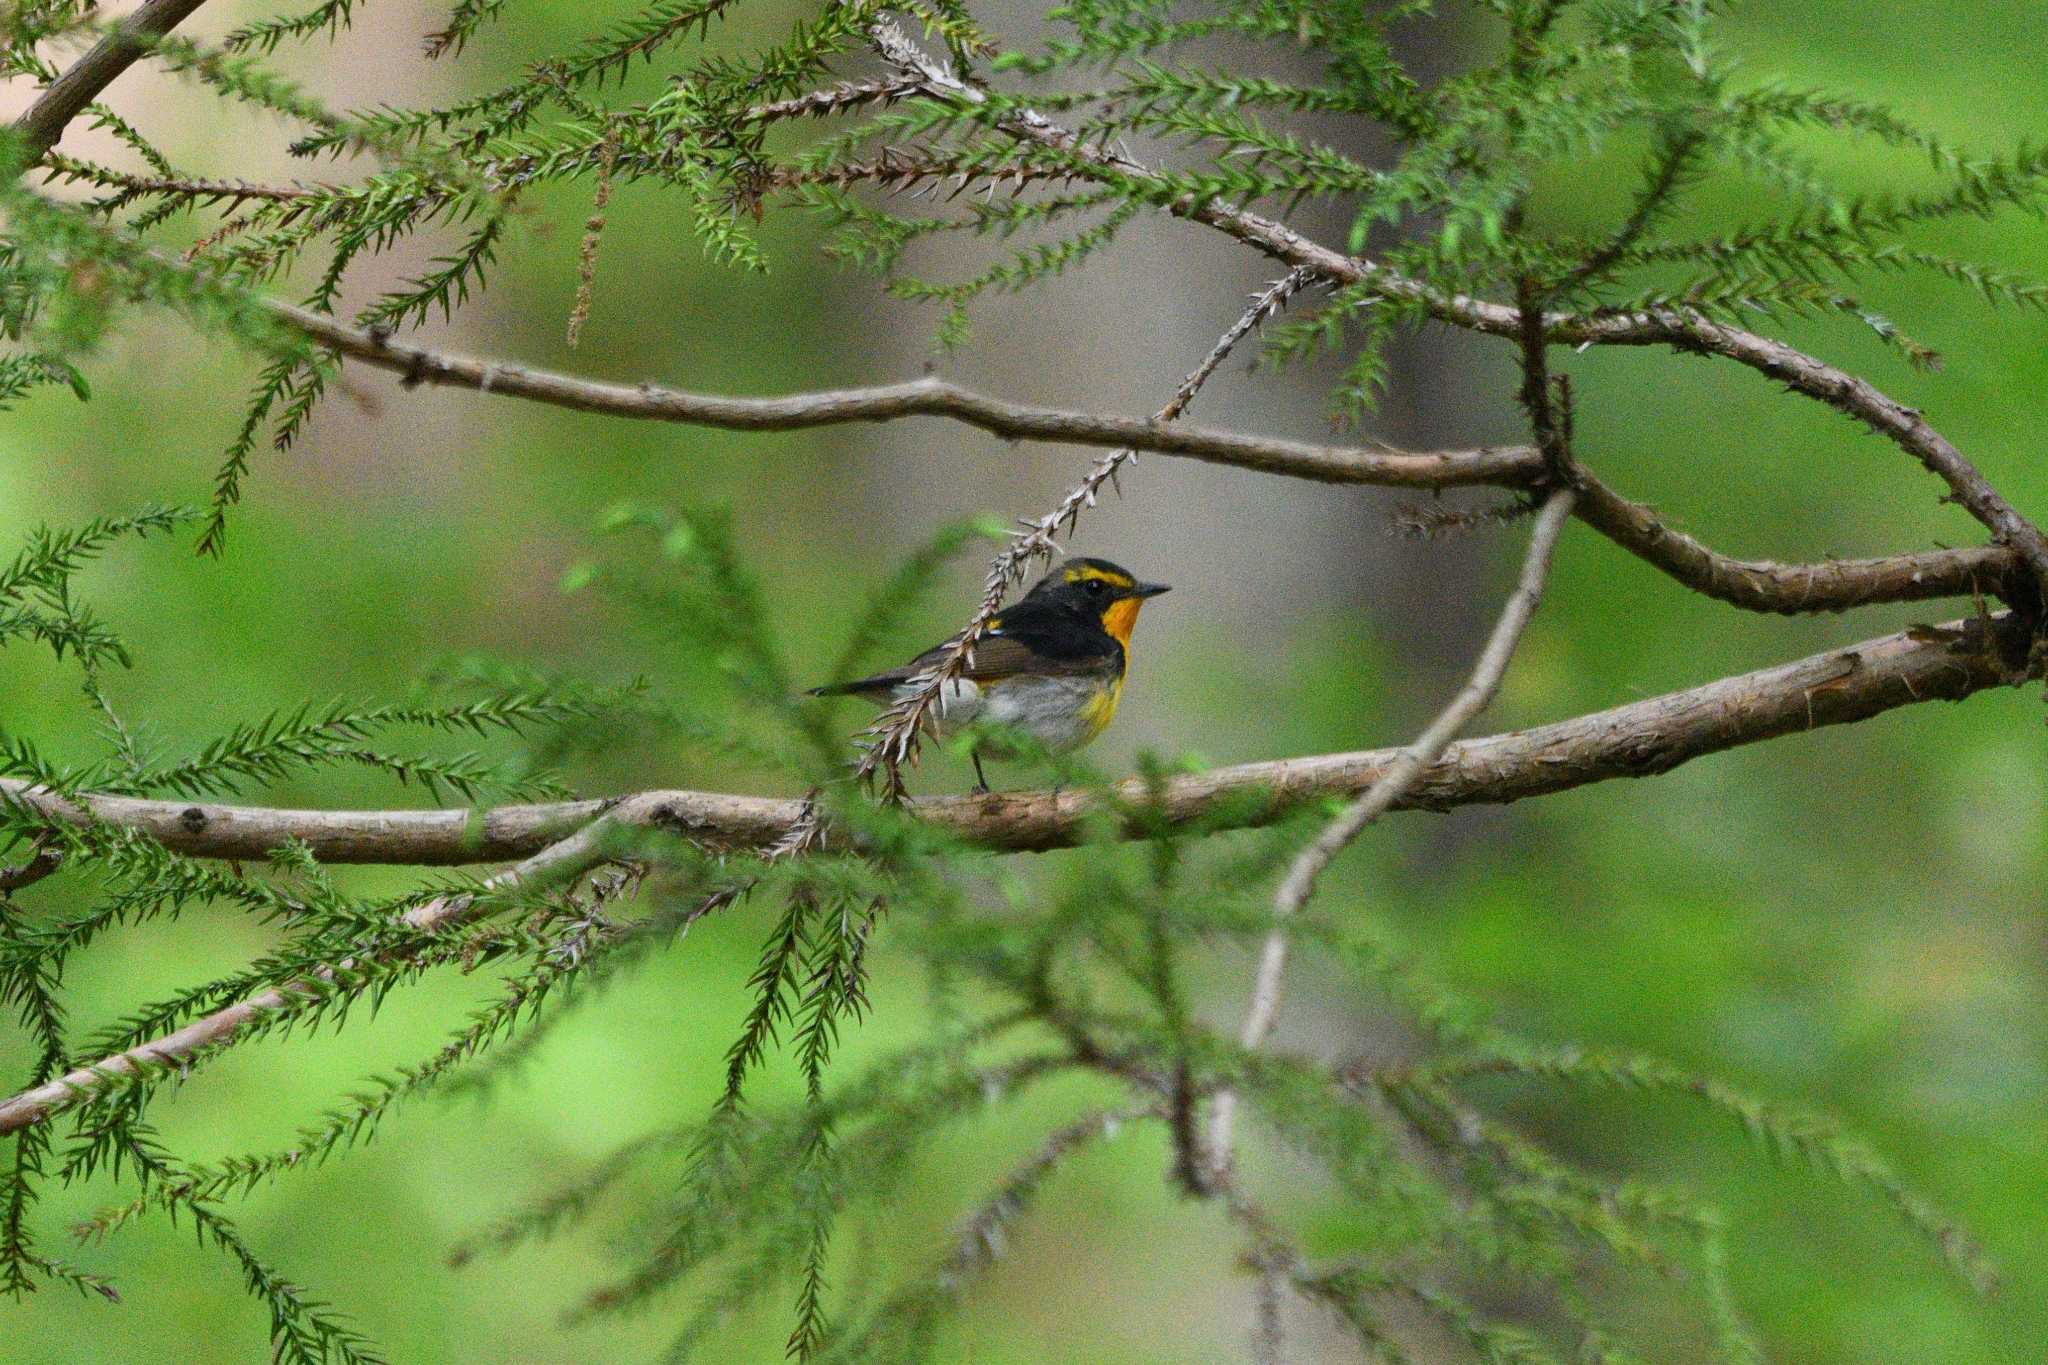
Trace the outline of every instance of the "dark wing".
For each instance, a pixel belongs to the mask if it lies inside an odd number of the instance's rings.
[[[1108,636],[1092,637],[1059,618],[1045,618],[1021,606],[998,617],[999,626],[976,643],[965,677],[979,684],[1027,672],[1040,675],[1080,675],[1096,673],[1119,658],[1121,646]],[[926,651],[900,667],[862,679],[813,689],[812,695],[885,694],[936,664],[947,649],[943,644]]]

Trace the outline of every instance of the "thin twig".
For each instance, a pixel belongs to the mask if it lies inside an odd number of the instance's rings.
[[[1305,1261],[1280,1230],[1279,1223],[1238,1184],[1231,1170],[1217,1169],[1205,1177],[1228,1217],[1242,1229],[1250,1244],[1243,1261],[1256,1275],[1251,1341],[1253,1365],[1280,1365],[1284,1360],[1283,1310],[1287,1290]]]
[[[1175,1062],[1168,1076],[1168,1101],[1164,1109],[1173,1153],[1171,1176],[1174,1184],[1185,1194],[1199,1198],[1207,1193],[1203,1178],[1203,1147],[1199,1129],[1199,1100],[1191,1067],[1184,1053]]]
[[[43,156],[40,167],[54,180],[84,182],[98,188],[119,189],[125,197],[153,195],[201,199],[212,203],[228,200],[233,208],[246,201],[291,202],[336,193],[338,186],[276,185],[244,181],[185,177],[144,176],[93,164],[53,150]]]
[[[922,83],[915,80],[900,79],[857,82],[843,82],[791,98],[757,104],[747,109],[745,117],[748,122],[765,123],[797,118],[820,118],[847,112],[874,104],[889,104],[922,92]]]
[[[186,1061],[198,1052],[230,1043],[248,1025],[263,1016],[290,1011],[326,994],[326,983],[300,979],[284,983],[202,1017],[169,1034],[75,1070],[48,1083],[17,1094],[0,1105],[0,1134],[29,1126],[91,1097],[107,1083],[149,1069]],[[490,895],[545,877],[573,877],[602,860],[603,820],[599,820],[485,881],[476,892],[437,897],[411,909],[398,922],[405,928],[425,932],[457,926],[481,911]],[[352,958],[336,964],[324,976],[356,966]]]
[[[1541,301],[1533,278],[1525,275],[1517,282],[1518,322],[1517,340],[1521,353],[1522,380],[1517,397],[1529,421],[1533,439],[1554,481],[1568,484],[1571,455],[1568,435],[1569,403],[1553,402],[1552,381],[1547,365],[1547,339],[1544,333]]]
[[[1629,216],[1612,235],[1547,292],[1557,297],[1597,282],[1617,260],[1645,234],[1657,214],[1685,178],[1688,161],[1707,139],[1703,131],[1689,128],[1664,144],[1653,178],[1639,196]]]
[[[897,799],[903,794],[900,770],[905,763],[915,764],[920,737],[932,726],[943,690],[970,666],[974,648],[1000,610],[1008,591],[1037,562],[1055,556],[1060,535],[1070,535],[1083,510],[1095,505],[1104,486],[1115,486],[1120,471],[1136,459],[1137,449],[1125,446],[1101,458],[1052,510],[1034,521],[1027,521],[992,562],[984,583],[984,596],[972,619],[949,641],[941,658],[917,680],[916,690],[884,712],[866,731],[857,775],[866,782],[886,772],[888,795]],[[1298,269],[1260,291],[1181,384],[1152,420],[1160,426],[1176,421],[1235,346],[1281,309],[1310,277]]]
[[[1007,1250],[1009,1229],[1040,1187],[1066,1159],[1090,1143],[1113,1136],[1123,1125],[1158,1115],[1156,1110],[1140,1109],[1118,1110],[1095,1109],[1055,1130],[1004,1178],[994,1194],[958,1224],[951,1248],[936,1278],[945,1290],[956,1292],[1002,1257]]]
[[[1280,1271],[1262,1262],[1256,1267],[1257,1279],[1255,1289],[1252,1358],[1256,1365],[1285,1365],[1283,1318],[1285,1280]]]
[[[1274,896],[1274,927],[1263,944],[1250,1004],[1238,1041],[1246,1050],[1262,1047],[1277,1017],[1290,943],[1288,924],[1308,902],[1324,869],[1370,824],[1395,805],[1428,768],[1443,756],[1456,735],[1492,701],[1524,631],[1542,596],[1555,546],[1571,510],[1575,492],[1565,487],[1550,493],[1535,521],[1516,588],[1511,594],[1467,682],[1414,742],[1401,751],[1369,787],[1297,854]],[[1211,1113],[1208,1160],[1213,1169],[1229,1169],[1236,1098],[1232,1091],[1218,1092]]]
[[[593,304],[598,251],[607,220],[606,212],[613,190],[613,177],[619,145],[618,130],[614,127],[605,135],[591,213],[587,219],[578,254],[578,284],[565,332],[565,344],[572,348],[577,345]]]

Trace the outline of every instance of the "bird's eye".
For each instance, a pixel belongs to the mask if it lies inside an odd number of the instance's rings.
[[[1093,594],[1099,595],[1106,590],[1106,583],[1100,579],[1091,579],[1086,581],[1087,590]]]

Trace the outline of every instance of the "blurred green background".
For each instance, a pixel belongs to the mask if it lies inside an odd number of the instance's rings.
[[[1393,818],[1346,857],[1325,893],[1333,914],[1371,916],[1436,976],[1535,1037],[1650,1050],[1773,1096],[1835,1111],[1982,1238],[2008,1281],[1994,1302],[1970,1300],[1873,1200],[1764,1160],[1719,1121],[1665,1104],[1503,1091],[1512,1118],[1595,1167],[1682,1180],[1726,1205],[1736,1291],[1779,1360],[1975,1362],[2048,1360],[2048,1046],[2042,708],[2030,689],[1916,709],[1511,808]],[[162,543],[122,548],[85,577],[85,593],[137,646],[115,699],[173,744],[311,697],[392,698],[434,660],[475,650],[599,678],[687,671],[560,582],[609,505],[728,499],[797,658],[830,658],[839,611],[942,519],[1039,512],[1091,457],[1086,451],[1011,446],[938,423],[754,437],[602,420],[473,395],[404,390],[354,369],[290,456],[260,455],[222,562]],[[387,1124],[377,1145],[258,1193],[242,1216],[257,1249],[406,1362],[636,1359],[667,1340],[663,1314],[569,1330],[559,1316],[610,1264],[619,1216],[508,1260],[448,1269],[449,1243],[641,1131],[699,1110],[714,1096],[763,922],[752,908],[717,921],[584,1011],[488,1103],[423,1101]],[[1394,496],[1306,487],[1150,457],[1075,542],[1179,588],[1146,614],[1125,713],[1092,756],[1117,772],[1142,748],[1229,761],[1397,742],[1441,700],[1496,606],[1520,532],[1413,545],[1386,534]],[[433,335],[456,347],[629,380],[758,393],[903,377],[924,361],[932,318],[818,264],[806,223],[770,220],[778,269],[757,279],[707,269],[660,199],[626,187],[615,201],[583,346],[563,348],[583,200],[559,193],[535,202],[481,305]],[[1573,356],[1582,455],[1609,480],[1730,553],[1799,558],[1971,542],[1976,531],[1899,452],[1735,367],[1644,351]],[[1136,1131],[1078,1160],[966,1314],[962,1360],[1156,1362],[1241,1358],[1250,1297],[1217,1216],[1170,1193],[1157,1136]],[[0,422],[0,554],[32,527],[204,496],[254,365],[159,318],[135,318],[90,366],[94,402],[46,393]],[[1132,235],[1105,270],[982,311],[976,343],[945,370],[1009,396],[1131,412],[1153,408],[1269,269],[1230,244],[1172,223]],[[1956,608],[1892,608],[1798,621],[1751,617],[1696,598],[1577,527],[1488,729],[1552,719],[1810,653]],[[2040,134],[2048,12],[2032,4],[1808,1],[1739,8],[1722,30],[1750,74],[1867,96],[1986,152]],[[2039,318],[1991,314],[1959,292],[1894,281],[1871,300],[1949,358],[1926,376],[1844,327],[1794,328],[1794,338],[1925,410],[2024,511],[2048,508],[2040,439],[2048,332]],[[226,1262],[155,1220],[77,1256],[121,1285],[119,1308],[50,1291],[0,1309],[0,1362],[259,1359],[266,1326]],[[193,1160],[277,1145],[362,1076],[425,1056],[488,983],[439,977],[392,997],[371,1027],[238,1049],[157,1105],[165,1139]],[[394,0],[364,8],[354,33],[289,64],[337,102],[414,101],[474,89],[596,26],[599,5],[520,5],[458,65],[411,59],[443,6]],[[82,1032],[152,995],[247,961],[269,935],[224,913],[114,934],[76,961],[70,996]],[[1401,441],[1470,444],[1515,434],[1508,350],[1430,334],[1399,352],[1383,429]],[[278,125],[225,126],[204,97],[138,70],[111,100],[194,168],[254,178],[289,173]],[[949,1219],[1072,1100],[1057,1090],[947,1142],[890,1240],[936,1247]],[[95,751],[72,675],[19,649],[0,655],[0,722],[65,758]],[[1249,378],[1234,368],[1196,408],[1198,421],[1292,434],[1323,429],[1314,377]],[[1372,1044],[1381,1011],[1311,970],[1295,978],[1281,1042],[1335,1054]],[[921,979],[892,969],[884,938],[875,1015],[845,1049],[850,1063],[920,1032]],[[2018,219],[1950,229],[1940,247],[2037,274],[2048,272],[2048,234]],[[1611,210],[1633,177],[1623,158],[1549,186],[1540,211],[1561,223]],[[655,751],[576,777],[593,791],[719,783],[720,771]],[[403,804],[419,794],[333,776],[273,793],[283,804]],[[971,556],[903,649],[925,645],[964,614],[980,569]],[[52,1195],[36,1216],[49,1238],[114,1194],[104,1183]],[[1204,1016],[1235,1019],[1249,964],[1226,958],[1205,981]],[[1876,189],[1912,176],[1897,157],[1815,149]],[[781,1324],[739,1323],[735,1359],[776,1358]],[[207,36],[271,7],[219,3],[191,29]],[[1303,1318],[1304,1359],[1352,1357]],[[0,1026],[0,1066],[16,1074],[28,1055],[11,1022]],[[442,243],[426,240],[367,271],[414,269]],[[766,6],[739,31],[768,33],[796,11]],[[1447,25],[1427,62],[1454,66],[1460,30]],[[72,895],[60,877],[25,894],[37,906]],[[958,788],[966,776],[939,759],[925,785]]]

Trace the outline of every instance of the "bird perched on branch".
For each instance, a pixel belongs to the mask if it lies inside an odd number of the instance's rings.
[[[936,711],[943,730],[972,725],[998,732],[977,740],[971,752],[980,792],[988,791],[981,758],[1006,756],[998,733],[1005,730],[1027,736],[1052,754],[1073,751],[1096,738],[1116,713],[1127,673],[1131,633],[1144,600],[1169,591],[1167,584],[1142,582],[1120,566],[1101,559],[1077,557],[1047,575],[1018,602],[995,617],[973,647],[964,673],[948,682]],[[897,668],[862,679],[811,689],[814,696],[856,695],[889,706],[915,694],[924,676],[944,658],[947,646],[941,644]]]

